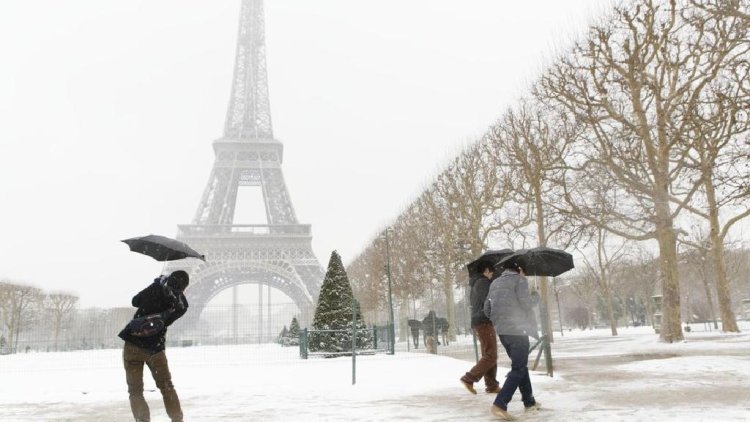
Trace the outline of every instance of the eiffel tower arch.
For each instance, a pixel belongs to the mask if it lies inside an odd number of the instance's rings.
[[[311,247],[311,227],[298,222],[285,184],[282,170],[283,144],[273,137],[266,68],[263,0],[242,0],[232,89],[223,136],[212,143],[216,159],[192,223],[178,226],[177,239],[184,241],[206,256],[206,262],[188,260],[169,263],[165,271],[184,269],[190,274],[191,282],[186,292],[191,309],[177,326],[185,330],[195,327],[202,311],[208,302],[223,290],[243,284],[256,284],[279,290],[292,299],[300,311],[300,324],[310,323],[324,273]],[[266,224],[235,224],[238,192],[244,186],[260,187],[265,209]]]

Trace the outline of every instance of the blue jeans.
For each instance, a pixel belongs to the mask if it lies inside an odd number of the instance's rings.
[[[507,405],[511,400],[517,388],[520,389],[524,406],[528,407],[535,404],[528,370],[529,336],[509,335],[499,335],[500,341],[511,361],[511,370],[507,375],[501,390],[497,395],[493,404],[507,411]]]

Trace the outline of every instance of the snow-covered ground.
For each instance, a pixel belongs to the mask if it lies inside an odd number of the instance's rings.
[[[358,356],[356,360],[356,385],[352,385],[352,357],[300,360],[297,349],[272,345],[250,346],[207,346],[167,349],[171,370],[188,421],[427,421],[493,420],[488,411],[495,395],[484,394],[470,395],[458,384],[458,378],[472,366],[473,351],[468,347],[470,340],[464,339],[440,350],[452,356],[407,352],[403,343],[395,355]],[[531,376],[535,394],[546,410],[525,415],[519,399],[511,403],[510,410],[525,420],[631,421],[723,421],[750,420],[750,324],[743,322],[744,333],[696,332],[686,333],[686,341],[675,344],[660,343],[650,327],[621,328],[619,337],[610,337],[608,329],[559,333],[553,345],[555,376],[551,378],[538,371]],[[0,356],[0,421],[127,421],[131,418],[119,349],[55,353],[36,353]],[[160,395],[146,370],[146,398],[152,408],[152,421],[167,421]],[[501,353],[499,374],[508,370],[509,360]]]

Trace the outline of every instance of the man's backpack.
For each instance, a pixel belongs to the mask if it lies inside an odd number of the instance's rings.
[[[126,328],[130,334],[136,337],[150,337],[158,333],[164,329],[165,325],[164,320],[161,313],[157,313],[141,317],[135,318],[129,322]]]

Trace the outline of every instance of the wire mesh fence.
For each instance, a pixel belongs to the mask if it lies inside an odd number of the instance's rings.
[[[385,326],[373,326],[368,328],[358,329],[318,330],[305,328],[300,331],[298,343],[300,347],[300,358],[305,359],[316,357],[328,358],[342,356],[351,356],[356,354],[367,355],[382,353],[393,354],[393,344],[390,324]],[[324,346],[327,342],[331,347],[321,347],[322,343]]]
[[[292,364],[301,364],[299,336],[300,331],[308,328],[306,322],[297,320],[299,312],[294,304],[280,303],[260,308],[256,305],[206,305],[198,318],[189,319],[188,314],[168,328],[166,344],[168,355],[178,349],[196,365],[233,364],[253,365],[271,361],[288,361]],[[124,345],[118,334],[134,316],[135,308],[113,308],[109,309],[74,309],[57,323],[43,315],[26,315],[15,328],[12,335],[5,329],[0,328],[0,371],[39,370],[55,367],[78,367],[120,365],[119,353]],[[362,333],[367,341],[357,346],[356,354],[388,354],[394,350],[408,351],[405,342],[397,343],[389,325],[365,324]],[[43,355],[48,364],[41,366],[21,364],[22,360],[32,360]],[[321,331],[309,329],[308,334],[314,336]],[[312,356],[324,356],[326,352],[313,352]],[[351,337],[351,333],[337,333]]]
[[[198,318],[188,318],[189,313],[168,328],[166,338],[166,349],[185,349],[195,356],[195,362],[232,362],[245,363],[284,359],[297,356],[294,340],[290,342],[287,333],[297,314],[297,307],[289,302],[260,307],[249,305],[206,305]],[[2,362],[9,362],[8,356],[54,354],[54,361],[62,366],[83,360],[87,365],[108,364],[112,354],[98,352],[113,350],[119,353],[124,345],[118,334],[134,316],[135,308],[114,308],[110,309],[89,309],[73,310],[57,324],[42,315],[26,315],[11,333],[0,328],[0,371],[23,369]]]
[[[220,365],[262,365],[269,362],[282,362],[293,365],[305,365],[300,345],[300,332],[306,329],[308,338],[317,334],[306,322],[297,321],[297,331],[291,329],[299,312],[295,305],[288,303],[277,303],[260,308],[256,305],[207,305],[197,318],[189,319],[187,315],[168,328],[166,345],[169,358],[185,365],[205,366]],[[135,309],[130,307],[106,309],[74,309],[57,323],[44,315],[26,315],[11,336],[6,328],[0,329],[0,375],[7,371],[50,371],[59,369],[120,368],[123,342],[117,335],[133,317]],[[388,355],[390,359],[406,359],[430,353],[471,360],[475,354],[471,332],[451,336],[446,332],[431,337],[420,330],[418,345],[414,344],[410,331],[405,320],[396,322],[394,327],[387,323],[377,325],[366,323],[362,332],[368,340],[355,349],[357,355]],[[309,343],[303,345],[308,357],[351,356],[351,352],[345,349],[338,353],[310,351]],[[425,344],[432,344],[430,349],[425,348]]]
[[[300,333],[307,329],[308,339],[316,334],[308,321],[293,321],[301,313],[293,303],[266,304],[261,308],[256,304],[218,305],[208,304],[198,315],[188,318],[194,308],[167,330],[167,354],[176,364],[209,367],[217,365],[253,366],[274,363],[289,365],[301,365],[310,364],[303,357],[313,358],[341,356],[342,361],[353,354],[346,349],[335,353],[311,351],[308,344],[301,343]],[[121,351],[124,343],[117,335],[132,318],[135,309],[130,307],[106,309],[76,309],[58,321],[45,314],[25,316],[11,336],[6,327],[0,327],[0,378],[5,371],[40,371],[62,369],[112,368],[117,370],[121,369]],[[388,322],[389,314],[364,316],[365,326],[362,332],[367,336],[369,344],[356,346],[356,355],[379,354],[388,359],[404,360],[432,354],[474,362],[479,356],[477,342],[464,314],[465,309],[458,304],[454,310],[455,326],[446,325],[442,316],[449,314],[442,308],[431,317],[428,311],[420,311],[424,319],[409,318],[399,311],[393,329]],[[700,322],[686,325],[691,332],[715,331],[713,324]],[[568,331],[578,329],[559,326],[562,330],[555,330],[555,337],[566,336]],[[553,326],[558,327],[558,322],[553,314]],[[350,334],[347,345],[352,345]],[[360,360],[359,365],[368,364]]]

